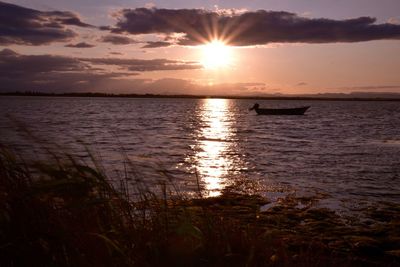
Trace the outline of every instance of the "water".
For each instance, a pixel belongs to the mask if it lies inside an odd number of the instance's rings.
[[[305,116],[259,116],[247,110],[255,100],[199,99],[164,99],[17,97],[0,97],[0,142],[12,145],[23,151],[39,156],[40,151],[26,137],[25,132],[17,127],[20,122],[28,126],[34,134],[42,139],[59,144],[72,153],[83,158],[87,157],[84,144],[97,153],[110,175],[124,171],[123,153],[147,176],[149,181],[157,184],[156,170],[167,170],[182,191],[195,191],[197,174],[206,193],[211,196],[219,195],[224,187],[239,183],[245,190],[255,190],[272,197],[288,193],[325,195],[325,205],[348,206],[383,201],[400,202],[400,102],[294,101],[257,101],[261,107],[287,107],[311,105]]]

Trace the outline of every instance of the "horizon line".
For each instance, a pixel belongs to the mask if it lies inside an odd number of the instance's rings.
[[[339,93],[331,93],[283,94],[250,95],[206,95],[198,94],[200,95],[182,94],[164,94],[144,93],[140,94],[136,93],[113,93],[91,92],[63,92],[59,93],[49,92],[50,93],[35,91],[13,91],[9,92],[0,92],[0,96],[38,96],[61,97],[110,97],[133,98],[186,98],[190,99],[213,98],[236,99],[279,100],[321,100],[344,101],[400,101],[400,93],[394,92],[361,92]]]

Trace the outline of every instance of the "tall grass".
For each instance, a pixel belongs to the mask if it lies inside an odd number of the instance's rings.
[[[203,198],[199,192],[199,197],[192,199],[186,198],[170,186],[171,178],[166,174],[166,182],[160,184],[160,193],[155,193],[144,184],[145,178],[135,171],[126,171],[118,183],[110,181],[96,160],[89,164],[80,161],[68,155],[61,156],[49,151],[49,158],[45,161],[26,161],[3,147],[0,151],[0,266],[7,266],[352,266],[361,262],[351,260],[346,253],[331,249],[322,242],[309,237],[307,232],[294,231],[294,225],[300,222],[296,214],[279,212],[267,215],[260,214],[259,207],[267,202],[259,196],[243,195],[227,190],[218,198]]]

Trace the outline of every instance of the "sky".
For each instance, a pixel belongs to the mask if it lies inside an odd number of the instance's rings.
[[[227,1],[173,0],[167,1],[89,0],[17,0],[0,2],[0,92],[22,91],[61,92],[78,92],[228,95],[311,94],[318,93],[384,92],[400,92],[400,0],[279,0]]]

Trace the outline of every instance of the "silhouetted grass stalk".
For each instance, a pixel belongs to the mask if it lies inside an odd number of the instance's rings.
[[[307,210],[297,211],[289,205],[284,209],[272,211],[261,215],[259,207],[267,202],[262,197],[237,194],[228,190],[216,198],[203,198],[200,188],[200,177],[196,175],[199,198],[187,199],[174,186],[173,177],[166,171],[159,171],[165,179],[160,182],[161,195],[147,186],[144,178],[135,170],[135,166],[125,154],[125,170],[118,183],[110,182],[100,162],[89,152],[91,164],[84,163],[71,156],[47,150],[49,158],[45,161],[25,161],[3,147],[0,151],[0,266],[348,266],[361,263],[355,258],[351,258],[347,252],[343,253],[336,249],[330,249],[318,235],[311,236],[308,228],[301,228],[301,222],[305,218],[314,222],[322,221],[332,227],[341,227],[331,212]],[[397,261],[384,258],[389,265]]]

